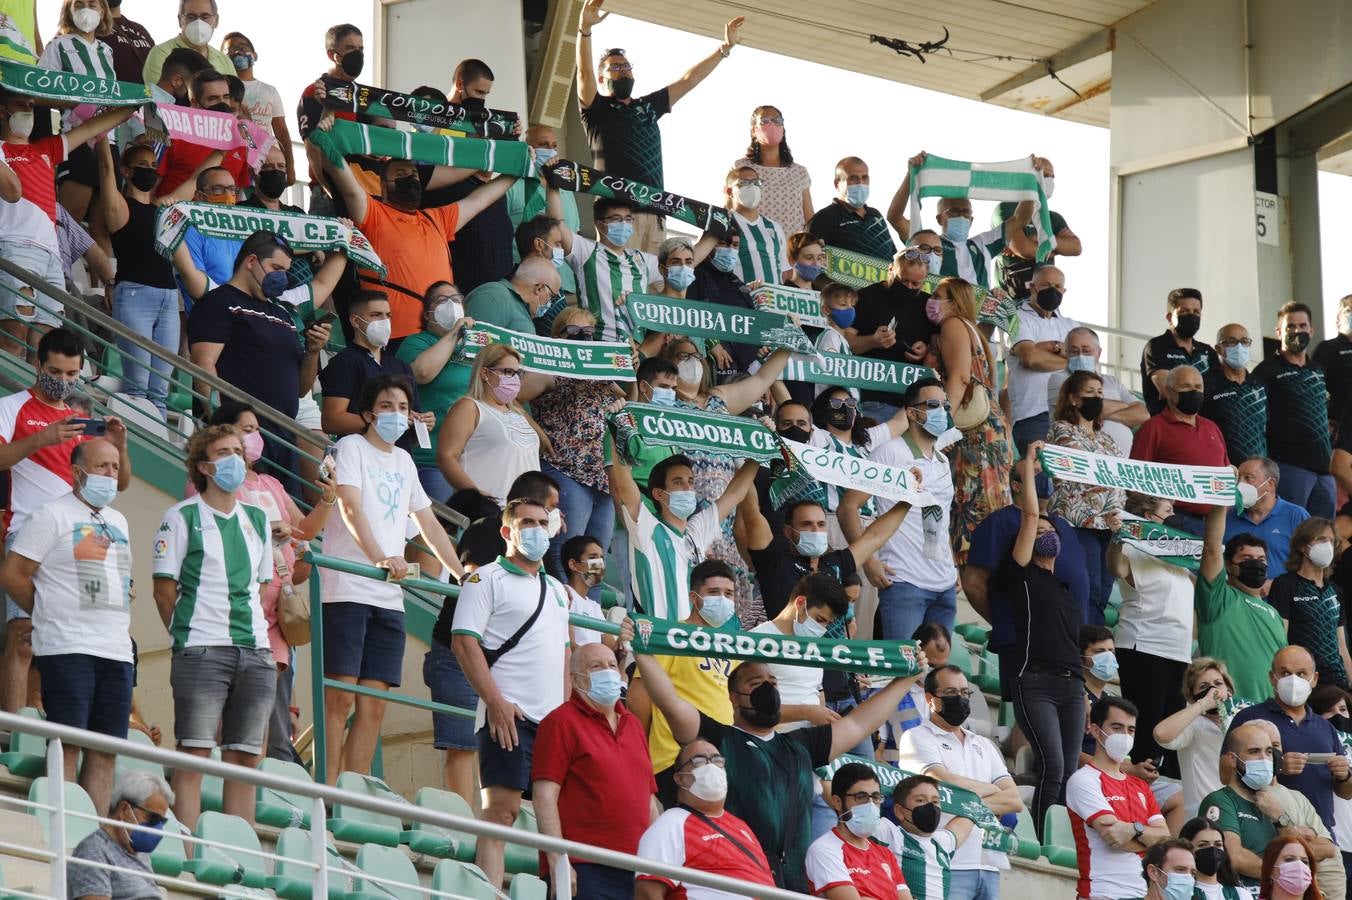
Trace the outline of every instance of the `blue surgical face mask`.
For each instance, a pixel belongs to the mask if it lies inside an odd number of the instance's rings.
[[[824,266],[802,263],[796,263],[795,268],[799,276],[805,280],[812,281],[816,279],[824,270]]]
[[[118,491],[118,483],[116,478],[82,471],[84,479],[80,492],[83,499],[91,506],[100,509],[109,505],[116,498]]]
[[[735,612],[735,601],[720,594],[701,596],[700,617],[709,625],[716,628],[721,626],[729,620]]]
[[[1274,771],[1273,763],[1270,758],[1242,761],[1243,770],[1241,777],[1242,782],[1252,790],[1259,790],[1267,786],[1272,782]]]
[[[555,246],[551,248],[551,260],[556,267],[562,267],[566,261],[566,254],[561,246]]]
[[[1250,347],[1238,344],[1224,347],[1224,356],[1226,364],[1232,368],[1238,369],[1245,368],[1250,360],[1251,354]]]
[[[856,317],[856,310],[853,306],[845,309],[829,309],[829,315],[832,321],[839,327],[843,329],[851,327]]]
[[[713,251],[711,262],[714,267],[720,271],[725,272],[731,272],[735,265],[738,257],[738,251],[730,246],[718,246]]]
[[[625,246],[634,234],[634,226],[632,222],[612,222],[606,224],[606,235],[609,242],[614,245],[619,246]]]
[[[692,489],[683,491],[670,491],[666,506],[668,510],[678,518],[684,520],[694,513],[697,506],[698,500],[696,493]]]
[[[669,406],[674,406],[677,398],[675,389],[670,387],[664,387],[654,386],[652,389],[652,396],[651,401],[654,405]]]
[[[395,411],[378,413],[374,423],[377,434],[388,443],[394,444],[400,439],[409,427],[408,416],[403,413]]]
[[[1095,358],[1091,355],[1078,355],[1070,357],[1067,364],[1067,368],[1071,373],[1078,372],[1095,372],[1097,364]]]
[[[613,707],[620,697],[622,689],[622,680],[619,672],[614,669],[592,670],[589,674],[589,686],[585,692],[588,697],[600,707]]]
[[[546,164],[557,156],[557,150],[552,148],[539,147],[535,149],[535,159],[537,166]]]
[[[798,553],[805,557],[814,558],[821,556],[827,551],[828,535],[823,531],[800,531],[795,545]]]
[[[242,485],[246,476],[246,467],[242,456],[231,454],[231,455],[214,460],[214,471],[211,477],[214,482],[221,490],[232,493]]]
[[[947,410],[941,407],[927,409],[923,426],[926,432],[934,437],[938,437],[947,431],[949,415]]]
[[[532,526],[518,531],[516,544],[522,555],[533,562],[541,560],[549,548],[550,540],[546,529],[539,526]]]
[[[865,184],[846,185],[846,202],[851,206],[856,208],[865,207],[869,195],[869,185]]]
[[[804,610],[805,619],[802,622],[794,621],[793,628],[795,636],[806,638],[820,638],[826,635],[827,630],[827,626],[819,622]]]
[[[665,281],[678,291],[683,291],[691,285],[695,279],[695,273],[693,268],[686,266],[670,266],[667,270]]]
[[[1118,673],[1118,661],[1113,651],[1103,651],[1091,657],[1090,673],[1096,678],[1106,682],[1111,679]]]
[[[878,804],[869,802],[851,808],[845,815],[846,817],[844,823],[850,832],[861,838],[871,837],[878,825],[881,817],[881,810]]]
[[[151,853],[157,848],[163,837],[162,831],[163,823],[156,826],[144,825],[145,828],[153,828],[153,831],[142,831],[138,830],[129,832],[129,842],[133,851],[137,853]]]
[[[973,219],[963,216],[949,216],[944,225],[944,237],[953,242],[958,243],[965,241],[969,233]]]
[[[1193,875],[1185,873],[1170,872],[1165,874],[1167,880],[1162,892],[1166,900],[1191,900],[1195,887],[1195,879]]]

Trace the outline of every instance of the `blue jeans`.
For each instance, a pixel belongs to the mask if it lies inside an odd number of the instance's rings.
[[[452,487],[436,465],[428,466],[418,465],[417,470],[419,481],[428,497],[434,501],[445,504],[454,492]]]
[[[953,586],[940,591],[927,590],[902,582],[896,582],[879,591],[879,605],[878,614],[882,630],[882,639],[889,641],[909,641],[919,625],[931,622],[940,622],[952,633],[956,612],[956,591]]]
[[[1313,517],[1333,519],[1336,511],[1336,486],[1333,476],[1327,473],[1319,473],[1294,465],[1278,462],[1280,477],[1276,491],[1280,497],[1303,508]]]
[[[1015,445],[1020,457],[1024,456],[1028,445],[1034,442],[1047,440],[1050,429],[1050,413],[1044,412],[1013,423],[1012,433]],[[1045,475],[1038,474],[1035,481],[1039,497],[1050,497],[1050,482]]]
[[[540,469],[559,484],[559,508],[565,520],[565,528],[552,539],[547,558],[547,570],[561,580],[568,580],[561,558],[563,545],[568,539],[585,534],[595,539],[604,551],[609,548],[615,523],[614,505],[608,493],[582,485],[544,460]]]
[[[152,287],[129,281],[120,281],[115,285],[113,297],[113,318],[172,354],[178,354],[180,338],[179,297],[177,289]],[[133,397],[148,398],[164,417],[167,412],[168,380],[172,367],[168,361],[156,357],[123,339],[118,339],[118,348],[124,359],[122,370],[123,392]]]
[[[998,900],[1000,894],[999,887],[1000,875],[999,871],[975,870],[952,870],[948,900]]]

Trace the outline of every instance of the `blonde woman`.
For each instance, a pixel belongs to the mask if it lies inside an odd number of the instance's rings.
[[[950,277],[940,281],[927,304],[928,317],[939,324],[937,343],[938,364],[946,393],[953,405],[952,419],[962,430],[962,439],[947,450],[954,467],[954,506],[950,529],[956,564],[965,565],[973,530],[993,511],[1012,504],[1009,473],[1012,459],[1007,425],[995,397],[990,349],[975,320],[976,303],[974,287],[965,280]]]
[[[473,361],[467,394],[452,405],[440,431],[437,449],[437,463],[453,490],[477,490],[502,507],[512,482],[523,472],[539,470],[542,449],[551,452],[548,439],[520,404],[523,375],[520,356],[511,346],[492,343],[480,351]]]
[[[1219,774],[1219,760],[1225,728],[1221,707],[1234,696],[1233,683],[1224,662],[1210,657],[1199,657],[1186,668],[1181,679],[1182,708],[1154,725],[1153,737],[1160,747],[1177,752],[1183,789],[1183,812],[1185,819],[1195,816],[1203,798],[1222,787]]]

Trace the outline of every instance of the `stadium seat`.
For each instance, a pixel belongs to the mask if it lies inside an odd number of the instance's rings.
[[[275,861],[273,874],[267,878],[267,887],[284,900],[311,900],[316,869],[308,864],[312,857],[312,836],[310,831],[296,827],[288,827],[277,836],[276,855],[285,858]],[[333,900],[344,897],[349,889],[349,878],[340,871],[347,865],[332,844],[332,837],[326,834],[327,856],[328,897]]]
[[[178,821],[170,810],[162,830],[164,835],[150,856],[151,869],[157,874],[169,877],[177,877],[182,874],[188,853],[184,842],[176,835],[189,833],[187,829]]]
[[[8,752],[0,753],[0,762],[14,775],[29,778],[37,777],[45,772],[46,739],[23,732],[15,732],[11,736]],[[36,708],[26,707],[19,711],[20,716],[36,719],[44,718]]]
[[[486,876],[475,864],[447,859],[438,863],[433,872],[432,889],[475,900],[494,900],[497,896]]]
[[[135,757],[119,755],[116,759],[116,776],[119,778],[129,772],[136,771],[146,771],[164,777],[164,767],[160,764],[139,759]],[[127,740],[132,743],[151,748],[155,747],[154,743],[148,735],[138,729],[129,728],[127,734]]]
[[[960,641],[954,641],[951,647],[951,652],[948,660],[949,664],[958,666],[969,678],[973,676],[973,663],[970,652],[964,642]]]
[[[980,662],[979,669],[973,679],[979,689],[986,693],[999,696],[1000,690],[999,657],[986,648],[978,658]]]
[[[403,833],[403,824],[398,818],[369,812],[339,803],[334,805],[333,814],[328,823],[329,829],[336,838],[358,844],[378,844],[389,847],[396,847],[400,844]],[[396,794],[379,779],[350,772],[344,772],[339,775],[336,786],[340,789],[360,794],[403,802],[403,798]]]
[[[548,900],[548,889],[544,881],[534,876],[523,873],[513,877],[510,884],[509,895],[512,900]]]
[[[252,827],[242,818],[217,812],[206,811],[201,814],[194,832],[194,836],[211,844],[193,843],[191,858],[184,863],[184,870],[192,874],[199,881],[216,885],[242,884],[247,887],[262,888],[266,886],[267,876],[258,836]]]
[[[295,826],[309,829],[312,801],[305,796],[274,790],[269,788],[257,787],[256,792],[255,816],[259,823],[279,828]],[[306,784],[312,784],[309,773],[297,763],[265,758],[259,764],[260,771]]]
[[[373,844],[364,844],[359,851],[355,862],[361,873],[353,876],[352,891],[344,895],[344,900],[388,900],[392,897],[398,900],[422,900],[423,894],[416,869],[407,854],[396,848]],[[381,882],[369,881],[363,874],[386,880]],[[403,887],[385,882],[386,881],[408,886]]]
[[[983,646],[987,643],[990,630],[987,626],[974,622],[955,625],[954,632],[969,642]]]
[[[1105,625],[1110,628],[1115,628],[1118,623],[1120,616],[1118,608],[1109,604],[1104,610]]]
[[[208,811],[223,812],[223,779],[218,776],[204,775],[202,780],[201,795],[202,809]],[[215,761],[220,762],[222,758],[219,747],[211,749],[210,758]]]
[[[1073,868],[1077,867],[1075,844],[1067,809],[1061,805],[1049,806],[1044,826],[1045,838],[1043,842],[1043,851],[1049,862],[1058,865]]]
[[[77,783],[63,782],[65,811],[66,848],[71,849],[100,826],[93,818],[96,814],[93,803],[85,791]],[[28,803],[52,805],[55,801],[50,791],[47,777],[43,776],[35,779],[29,787]],[[33,806],[25,811],[38,818],[41,825],[44,840],[49,848],[52,844],[53,812]]]
[[[408,846],[411,852],[446,859],[456,859],[466,862],[472,862],[475,854],[475,841],[474,836],[433,825],[412,821],[408,830],[403,831],[402,842]],[[434,788],[424,787],[419,789],[415,797],[415,806],[432,811],[473,818],[473,813],[466,801],[457,794]]]
[[[505,847],[505,870],[510,873],[525,873],[539,875],[539,855],[536,849],[519,844],[507,843]],[[513,824],[514,829],[533,833],[539,833],[533,810],[523,806]]]
[[[1016,849],[1016,856],[1027,859],[1036,859],[1042,856],[1043,850],[1032,823],[1032,814],[1025,809],[1019,812],[1014,833],[1018,841]]]

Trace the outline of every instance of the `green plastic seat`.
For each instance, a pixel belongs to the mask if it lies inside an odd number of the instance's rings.
[[[71,849],[100,826],[93,818],[96,813],[92,801],[84,790],[75,782],[63,782],[64,789],[66,846]],[[29,803],[51,805],[55,802],[46,776],[35,778],[30,786],[28,797]],[[53,812],[33,805],[27,811],[39,820],[47,846],[52,846],[53,822]]]
[[[1110,628],[1115,628],[1120,618],[1119,608],[1109,605],[1104,610],[1105,625]]]
[[[1075,844],[1067,809],[1061,805],[1049,806],[1044,826],[1044,838],[1042,849],[1049,862],[1058,865],[1071,868],[1077,868]]]
[[[409,828],[403,832],[402,841],[412,853],[447,859],[455,859],[465,862],[473,862],[476,845],[474,836],[438,826],[412,821]],[[429,787],[419,788],[415,798],[415,806],[428,810],[473,818],[473,813],[467,802],[456,793]]]
[[[998,696],[1000,691],[999,657],[986,648],[979,658],[981,662],[980,669],[973,679],[976,684],[983,692]]]
[[[0,753],[0,762],[14,775],[29,778],[37,777],[45,772],[47,743],[45,738],[17,731],[12,733],[8,752]],[[20,716],[42,720],[43,716],[36,708],[26,707],[19,711]]]
[[[509,895],[512,900],[548,900],[548,892],[547,885],[539,877],[522,873],[513,877],[510,884]]]
[[[164,777],[164,767],[157,763],[119,754],[116,758],[116,774],[118,778],[130,772],[137,771],[146,771]],[[131,742],[145,747],[154,748],[154,743],[148,735],[138,729],[129,728],[127,734],[127,740]]]
[[[955,640],[951,646],[951,652],[948,660],[949,664],[957,666],[970,677],[974,675],[973,664],[970,652],[963,641]]]
[[[222,777],[210,775],[203,775],[201,790],[201,802],[203,811],[223,812],[223,793],[224,783]],[[210,758],[215,761],[220,762],[222,758],[220,748],[216,747],[211,750]]]
[[[511,874],[523,873],[539,875],[539,852],[533,848],[519,844],[507,843],[505,847],[505,870]],[[512,828],[531,833],[538,833],[536,817],[532,809],[522,806]]]
[[[474,864],[457,860],[445,859],[438,863],[433,872],[432,890],[453,894],[471,900],[494,900],[497,896],[485,874]]]
[[[277,837],[276,854],[283,859],[275,860],[273,874],[267,878],[266,886],[284,900],[311,900],[316,871],[309,863],[312,858],[312,832],[298,827],[287,827]],[[334,848],[331,836],[326,834],[328,891],[328,897],[333,900],[344,897],[349,889],[349,878],[340,871],[348,865]]]
[[[202,813],[194,830],[194,836],[212,844],[196,843],[192,844],[192,856],[184,863],[184,870],[191,873],[198,881],[216,885],[229,885],[236,884],[259,889],[266,887],[267,876],[258,836],[252,827],[242,818],[222,813],[207,811]]]
[[[416,869],[408,855],[396,848],[373,844],[364,844],[358,852],[356,864],[361,873],[352,878],[352,890],[344,896],[344,900],[388,900],[392,897],[398,900],[422,900],[423,894]],[[389,883],[370,881],[361,875],[367,875],[408,886],[404,887]]]
[[[366,811],[339,803],[334,805],[333,814],[328,823],[329,829],[336,838],[358,844],[377,844],[389,847],[398,847],[403,835],[403,824],[398,818]],[[339,775],[336,785],[339,789],[398,802],[407,802],[379,779],[351,772],[344,772]]]
[[[151,869],[157,874],[175,878],[182,874],[188,854],[185,842],[177,836],[190,833],[174,816],[171,810],[162,829],[164,835],[150,856]]]
[[[278,828],[297,827],[309,829],[312,800],[301,795],[260,787],[256,789],[255,816],[257,822]],[[297,763],[268,758],[264,758],[259,765],[260,771],[306,784],[312,784],[309,773]]]
[[[979,623],[974,622],[959,624],[954,627],[954,632],[969,642],[983,646],[988,642],[990,628]]]
[[[1016,855],[1022,858],[1034,860],[1042,856],[1042,847],[1033,826],[1031,814],[1027,809],[1019,812],[1014,833],[1017,839]]]

